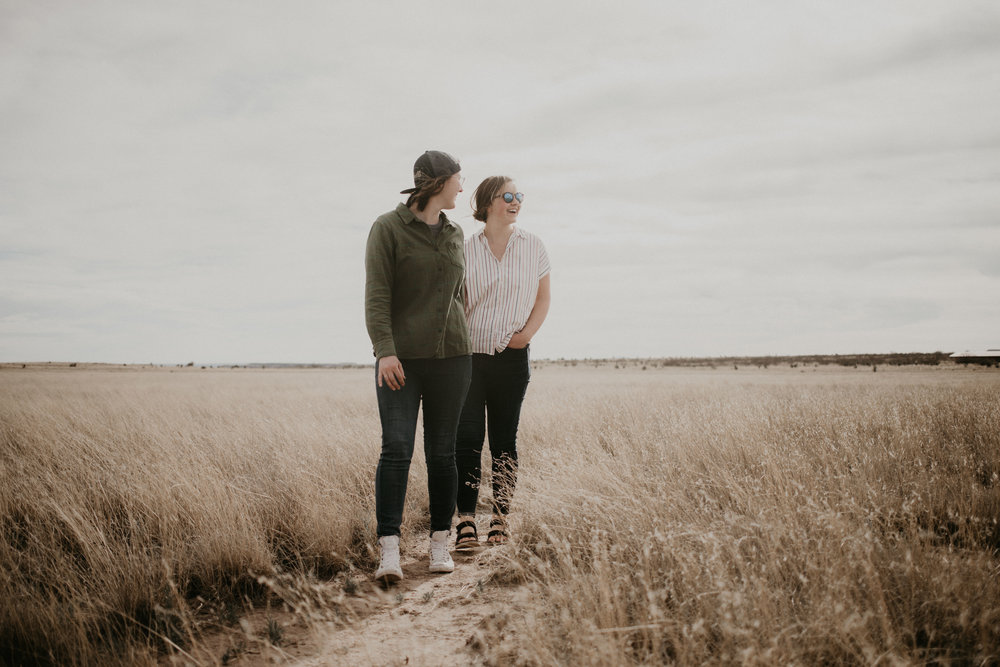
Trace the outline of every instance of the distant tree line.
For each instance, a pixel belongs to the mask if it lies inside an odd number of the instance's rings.
[[[819,354],[815,355],[767,356],[684,357],[595,359],[573,360],[560,359],[553,362],[575,366],[579,364],[598,366],[613,364],[620,367],[640,365],[644,367],[757,367],[764,368],[774,365],[804,366],[837,365],[848,367],[887,365],[893,366],[914,365],[936,365],[951,361],[949,352],[938,352],[922,353],[907,353],[861,354]]]

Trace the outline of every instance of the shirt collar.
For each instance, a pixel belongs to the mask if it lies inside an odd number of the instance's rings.
[[[513,228],[512,238],[514,237],[521,238],[525,238],[527,233],[523,231],[515,224]],[[483,227],[473,234],[481,237],[484,241],[486,240],[485,233],[485,227]]]
[[[414,221],[422,222],[414,214],[404,203],[399,203],[395,211],[403,222],[408,225]],[[445,223],[445,226],[456,226],[446,215],[442,210],[439,215],[439,221]]]

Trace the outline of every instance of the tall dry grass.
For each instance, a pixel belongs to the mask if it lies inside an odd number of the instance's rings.
[[[597,369],[582,367],[536,370],[525,406],[520,439],[521,467],[510,549],[494,551],[497,578],[525,584],[520,604],[498,612],[482,631],[482,656],[498,664],[819,663],[988,663],[1000,659],[1000,532],[1000,375],[991,370],[760,370]],[[247,605],[277,593],[303,613],[338,601],[316,592],[337,570],[373,567],[373,478],[379,435],[371,371],[36,371],[0,371],[0,663],[150,664],[166,653],[209,664],[223,660],[204,643],[215,627],[235,624]],[[426,529],[426,482],[418,446],[404,521],[404,543],[416,544]]]
[[[247,602],[267,594],[257,578],[283,572],[314,573],[321,578],[351,564],[367,564],[373,529],[373,471],[378,449],[377,421],[369,372],[190,371],[6,371],[0,374],[0,648],[0,661],[102,664],[117,660],[128,664],[151,662],[160,650],[193,655],[205,617],[235,623]],[[419,483],[410,510],[419,516]]]
[[[527,584],[523,604],[496,614],[478,646],[495,664],[566,665],[739,663],[750,664],[997,664],[1000,656],[1000,374],[913,371],[792,373],[788,371],[661,376],[633,372],[627,377],[566,372],[530,390],[521,432],[522,467],[515,538],[502,575]]]

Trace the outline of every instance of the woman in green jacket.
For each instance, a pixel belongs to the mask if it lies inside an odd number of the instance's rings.
[[[376,359],[376,391],[382,430],[382,445],[375,481],[377,532],[380,549],[380,565],[374,577],[387,583],[401,580],[399,537],[410,463],[413,452],[418,411],[423,403],[424,443],[430,510],[430,572],[452,572],[455,566],[447,549],[457,490],[455,445],[458,423],[471,374],[471,350],[463,303],[464,266],[463,231],[442,212],[454,208],[463,184],[459,163],[447,153],[427,150],[414,164],[414,187],[401,192],[409,195],[407,201],[375,220],[370,232],[366,252],[366,323]]]

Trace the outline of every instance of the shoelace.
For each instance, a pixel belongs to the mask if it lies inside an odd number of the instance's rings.
[[[398,551],[391,551],[386,550],[381,553],[380,567],[384,568],[391,563],[393,564],[398,563],[399,559]]]
[[[443,561],[447,560],[448,551],[447,544],[438,544],[432,542],[431,547],[431,559],[434,561]]]

